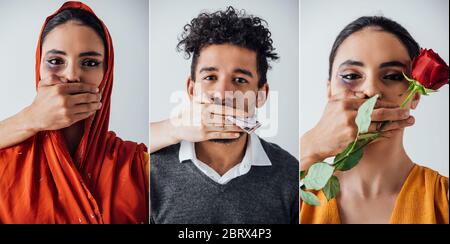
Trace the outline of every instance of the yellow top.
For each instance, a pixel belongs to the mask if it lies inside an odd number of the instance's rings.
[[[442,176],[437,172],[426,167],[415,165],[408,176],[402,187],[397,197],[393,211],[391,215],[389,223],[394,224],[427,224],[442,223],[449,224],[449,206],[448,185],[449,181],[447,177]],[[327,202],[326,198],[321,191],[318,195],[322,206],[313,206],[303,203],[301,204],[300,219],[300,224],[340,224],[340,218],[336,199]]]

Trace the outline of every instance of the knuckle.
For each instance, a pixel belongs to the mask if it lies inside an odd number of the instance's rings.
[[[354,126],[354,118],[352,114],[350,113],[344,113],[344,124],[346,127],[353,128]]]
[[[68,103],[68,99],[62,96],[61,95],[58,99],[58,104],[62,107],[64,108],[67,107]]]
[[[388,111],[384,108],[382,108],[378,110],[378,115],[380,118],[384,118],[388,115]]]
[[[95,110],[97,107],[97,105],[93,103],[91,103],[87,105],[88,110]]]
[[[63,121],[63,123],[67,125],[71,125],[73,123],[72,118],[68,117],[66,117]]]
[[[348,102],[347,101],[343,101],[343,100],[337,103],[337,108],[338,106],[339,111],[344,111],[346,110],[348,106]]]
[[[53,86],[54,91],[55,89],[56,94],[59,94],[60,95],[64,93],[64,86],[60,85],[55,85],[57,86]]]
[[[61,111],[62,115],[66,118],[70,118],[70,110],[67,108],[62,108]]]
[[[398,110],[397,109],[396,114],[399,118],[404,118],[406,113],[404,113],[406,112],[402,110]]]
[[[354,128],[350,128],[348,132],[348,133],[349,138],[346,139],[350,140],[353,140],[357,135],[357,130]]]
[[[80,98],[84,101],[88,101],[90,98],[90,94],[82,94]]]

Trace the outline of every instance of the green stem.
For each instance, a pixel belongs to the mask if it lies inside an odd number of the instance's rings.
[[[400,106],[401,108],[405,108],[405,107],[408,103],[413,97],[417,92],[418,90],[418,86],[414,85],[414,87],[408,95],[407,97]]]
[[[413,84],[410,84],[414,86],[414,87],[410,92],[405,100],[404,100],[400,106],[400,108],[404,108],[417,92],[418,92],[419,88],[417,85]],[[380,126],[378,131],[381,132],[384,128],[384,127],[388,125],[391,121],[386,121],[382,122],[381,126]]]
[[[355,146],[357,141],[358,135],[353,143],[351,148],[347,154],[339,160],[334,163],[334,165],[336,165],[340,162],[346,159],[352,153],[359,150],[360,149],[372,141],[373,140],[368,140],[368,142],[359,147],[355,150],[354,149]],[[404,108],[417,92],[419,88],[418,86],[413,83],[410,84],[413,86],[415,86],[411,90],[407,97],[400,106],[402,108]],[[383,121],[381,127],[380,125],[379,131],[382,131],[383,128],[391,122],[392,121]]]
[[[346,156],[350,155],[351,152],[353,152],[353,150],[357,142],[359,135],[359,133],[358,133],[352,145],[352,146],[349,151],[346,155],[345,157],[348,157]]]
[[[351,150],[349,150],[349,154],[348,152],[345,156],[333,163],[333,165],[336,165],[346,159],[351,153],[355,152],[364,147],[368,144],[374,140],[372,139],[373,140],[369,140],[365,143],[358,147],[354,150],[353,150],[356,143],[356,140],[354,143]]]

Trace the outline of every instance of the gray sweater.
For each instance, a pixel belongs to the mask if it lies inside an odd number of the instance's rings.
[[[273,166],[252,166],[247,174],[236,178],[224,185],[216,183],[202,172],[191,162],[180,163],[178,157],[180,144],[167,147],[151,155],[150,197],[151,201],[151,223],[192,224],[298,224],[299,218],[299,164],[298,160],[278,146],[260,139],[263,147]]]

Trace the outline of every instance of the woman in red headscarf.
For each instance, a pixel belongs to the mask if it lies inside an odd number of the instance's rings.
[[[0,133],[3,137],[0,152],[0,223],[148,223],[149,210],[148,167],[148,156],[145,145],[122,140],[108,130],[113,77],[114,55],[112,40],[107,28],[88,6],[78,2],[67,2],[55,13],[47,18],[42,29],[36,51],[36,79],[37,95],[32,104],[16,115],[0,123]]]

